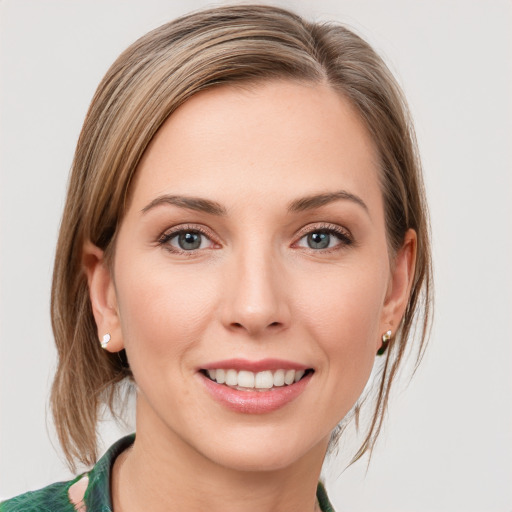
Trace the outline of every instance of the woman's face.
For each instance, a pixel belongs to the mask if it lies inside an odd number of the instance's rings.
[[[110,350],[125,347],[138,389],[137,435],[155,435],[210,462],[238,469],[278,469],[311,455],[325,452],[331,431],[352,407],[366,385],[383,332],[399,321],[386,237],[382,195],[379,187],[377,154],[369,136],[351,105],[329,87],[283,81],[238,88],[225,86],[199,93],[178,109],[158,131],[140,163],[132,188],[130,203],[118,234],[112,280],[106,287],[112,314],[101,327],[113,333]]]

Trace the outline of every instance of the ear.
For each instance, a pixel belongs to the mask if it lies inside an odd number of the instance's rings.
[[[383,334],[390,329],[394,335],[401,321],[408,303],[414,277],[417,246],[417,237],[416,233],[413,229],[409,229],[405,235],[403,245],[397,252],[391,263],[391,273],[385,300],[382,317],[381,331]],[[382,342],[380,339],[377,348],[382,347]]]
[[[104,257],[104,252],[89,241],[84,244],[82,255],[82,265],[87,277],[90,299],[93,313],[98,331],[98,343],[99,345],[104,335],[110,333],[111,339],[106,348],[109,352],[118,352],[124,348],[122,336],[115,288],[113,279]]]

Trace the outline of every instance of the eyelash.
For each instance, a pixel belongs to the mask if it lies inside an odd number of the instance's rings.
[[[158,239],[158,244],[165,247],[171,253],[189,256],[193,256],[201,249],[191,250],[184,250],[170,245],[169,242],[174,238],[185,233],[198,233],[205,237],[213,243],[217,243],[213,239],[211,233],[200,226],[194,225],[183,225],[166,232]]]
[[[296,245],[304,238],[314,233],[322,233],[332,235],[338,239],[339,243],[333,247],[321,249],[316,249],[305,247],[302,248],[316,254],[324,254],[343,249],[354,244],[354,240],[352,235],[349,230],[337,225],[326,223],[303,228],[299,234],[299,239],[293,244]]]
[[[326,223],[322,224],[303,228],[299,233],[297,241],[292,246],[296,246],[304,238],[314,233],[322,233],[335,236],[338,239],[339,243],[333,247],[321,249],[316,249],[305,247],[302,248],[314,253],[328,253],[345,248],[354,244],[353,238],[350,232],[345,228],[335,225]],[[171,253],[189,256],[194,256],[199,251],[204,249],[183,250],[170,245],[170,241],[181,234],[188,233],[198,233],[207,238],[211,243],[216,244],[211,233],[202,227],[197,225],[185,225],[174,228],[170,231],[163,233],[158,240],[158,244],[165,247]]]

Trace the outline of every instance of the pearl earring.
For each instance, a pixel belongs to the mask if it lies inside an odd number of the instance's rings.
[[[382,335],[382,345],[377,352],[377,355],[382,355],[385,351],[392,336],[392,332],[393,331],[389,330],[387,332]]]
[[[103,337],[102,341],[100,342],[103,349],[107,349],[106,348],[111,339],[111,335],[108,333],[106,333]]]

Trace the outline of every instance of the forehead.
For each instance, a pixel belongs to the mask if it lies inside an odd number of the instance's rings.
[[[326,85],[280,81],[276,81],[244,87],[222,86],[198,93],[176,110],[155,135],[139,164],[132,191],[132,198],[138,208],[158,195],[169,193],[212,196],[220,202],[260,198],[268,202],[270,196],[294,195],[298,196],[340,188],[362,195],[379,192],[377,155],[373,142],[355,109],[340,93]]]

